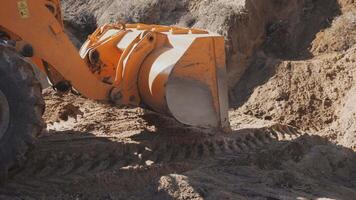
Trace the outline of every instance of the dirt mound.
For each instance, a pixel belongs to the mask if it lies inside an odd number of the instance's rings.
[[[356,63],[355,59],[356,51],[356,21],[355,4],[348,1],[338,2],[345,7],[339,7],[344,13],[333,20],[329,20],[329,27],[319,32],[311,42],[308,50],[310,55],[304,55],[291,59],[287,57],[282,57],[277,54],[270,54],[269,50],[276,45],[269,45],[260,52],[256,60],[248,69],[244,76],[236,86],[234,90],[235,100],[235,105],[239,111],[262,119],[276,121],[294,126],[321,135],[325,135],[330,138],[339,143],[350,147],[355,148],[354,132],[347,130],[352,130],[354,116],[352,102],[355,83],[355,71]],[[288,54],[292,51],[285,50]],[[280,30],[276,32],[284,32]]]

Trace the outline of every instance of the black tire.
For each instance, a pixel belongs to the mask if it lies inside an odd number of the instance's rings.
[[[25,153],[33,143],[36,136],[41,133],[44,126],[42,116],[44,112],[45,106],[42,94],[41,86],[35,76],[30,64],[23,59],[16,51],[6,46],[0,44],[0,89],[3,97],[6,97],[9,110],[8,121],[9,122],[2,126],[5,127],[0,134],[0,182],[2,182],[7,176],[9,169],[24,160]]]

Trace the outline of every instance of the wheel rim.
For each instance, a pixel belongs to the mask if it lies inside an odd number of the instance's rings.
[[[0,140],[1,140],[8,128],[10,119],[10,111],[8,102],[6,97],[4,93],[0,90]]]

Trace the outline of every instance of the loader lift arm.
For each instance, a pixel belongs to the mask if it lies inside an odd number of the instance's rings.
[[[8,35],[13,35],[17,36],[18,46],[29,44],[34,49],[32,59],[36,65],[44,71],[43,60],[53,66],[68,81],[85,96],[97,100],[106,100],[110,90],[111,86],[98,81],[96,77],[91,73],[84,60],[79,57],[77,50],[64,32],[63,25],[56,17],[61,14],[56,13],[52,13],[48,7],[50,2],[53,7],[54,1],[39,0],[21,1],[6,0],[1,3],[0,10],[0,28],[7,33],[12,32]],[[56,6],[55,12],[59,12],[61,10]]]

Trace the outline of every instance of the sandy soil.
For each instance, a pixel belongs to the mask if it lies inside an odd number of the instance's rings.
[[[233,131],[229,134],[211,130],[204,130],[184,126],[167,117],[138,108],[119,108],[85,99],[74,94],[58,95],[49,89],[44,92],[47,106],[44,118],[47,123],[47,129],[39,139],[37,144],[27,155],[27,161],[12,169],[9,181],[0,187],[0,199],[207,199],[245,199],[268,200],[335,199],[352,200],[356,198],[356,87],[355,79],[356,59],[356,5],[354,0],[308,0],[294,1],[272,0],[259,1],[251,0],[192,0],[188,1],[150,0],[146,1],[102,0],[62,0],[66,26],[78,45],[98,24],[119,19],[123,21],[171,24],[206,28],[223,34],[227,40],[228,64],[231,102],[230,119]]]
[[[292,127],[261,120],[232,111],[230,114],[233,130],[230,134],[211,132],[185,127],[168,118],[149,112],[144,113],[141,109],[114,108],[73,95],[59,96],[48,90],[46,94],[47,111],[45,115],[48,124],[47,131],[39,140],[37,145],[28,155],[28,160],[21,167],[13,169],[9,182],[0,189],[0,199],[314,199],[323,197],[333,199],[353,199],[356,195],[356,155],[352,150],[335,145],[323,138],[303,133]]]

